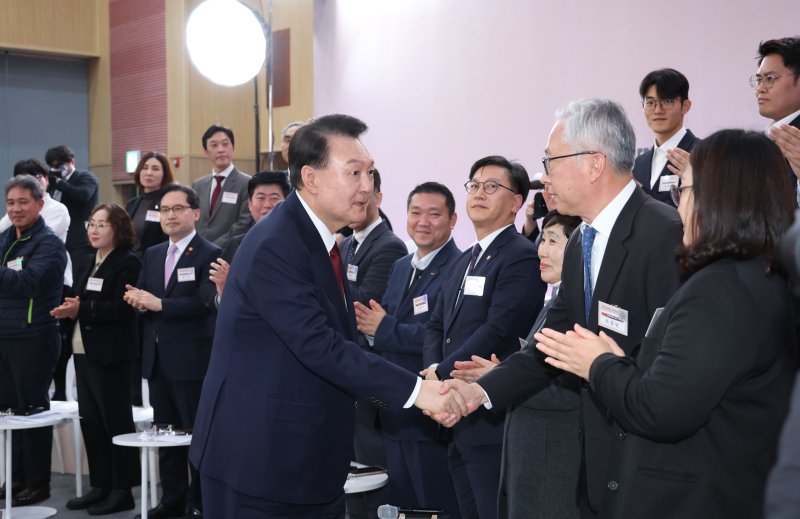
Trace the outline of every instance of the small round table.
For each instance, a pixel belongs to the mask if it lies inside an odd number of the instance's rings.
[[[5,434],[5,479],[6,483],[5,500],[5,508],[2,515],[2,519],[14,518],[19,519],[37,519],[50,517],[56,515],[57,510],[51,507],[37,506],[29,506],[12,508],[12,431],[45,427],[51,426],[70,421],[73,417],[49,411],[29,416],[0,416],[0,430]]]
[[[156,448],[179,447],[190,446],[192,435],[149,435],[141,432],[118,435],[111,441],[116,445],[128,447],[137,447],[141,449],[141,519],[147,519],[148,506],[147,501],[148,469],[148,461],[150,460],[151,449]]]

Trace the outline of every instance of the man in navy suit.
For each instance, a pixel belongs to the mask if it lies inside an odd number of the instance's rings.
[[[374,161],[358,138],[366,129],[365,123],[346,115],[328,115],[320,118],[297,130],[289,151],[291,178],[295,191],[247,234],[226,281],[209,369],[204,382],[190,453],[191,460],[200,471],[203,483],[204,511],[209,518],[260,517],[344,518],[344,485],[353,452],[354,399],[367,398],[376,405],[397,408],[412,406],[461,414],[463,404],[453,392],[440,396],[441,384],[420,380],[417,376],[359,347],[349,288],[342,275],[341,257],[333,233],[343,226],[365,221],[367,202],[372,193]]]
[[[461,254],[450,236],[457,220],[453,195],[447,187],[435,182],[427,182],[412,189],[407,202],[407,232],[417,246],[417,251],[398,260],[392,265],[381,307],[374,298],[364,304],[354,303],[358,330],[365,334],[372,347],[386,359],[413,372],[423,369],[422,351],[424,328],[436,304],[439,291]],[[442,437],[436,423],[411,410],[381,410],[380,425],[385,445],[388,471],[391,475],[388,486],[392,502],[410,508],[441,508],[447,511],[452,519],[460,517],[451,478],[447,466],[447,443]]]
[[[689,153],[699,140],[692,132],[684,127],[684,118],[691,108],[692,104],[688,97],[689,83],[686,77],[679,71],[669,68],[649,72],[642,81],[639,88],[644,114],[648,125],[655,135],[655,145],[636,158],[633,170],[634,177],[646,193],[660,201],[675,207],[671,194],[671,188],[680,184],[679,174],[683,171],[685,162],[679,158],[673,159],[672,150],[676,148]]]
[[[178,429],[191,429],[194,424],[203,379],[208,365],[214,332],[215,312],[203,304],[198,290],[203,280],[209,276],[209,264],[220,255],[221,249],[196,234],[195,223],[201,215],[196,193],[190,187],[174,184],[167,187],[160,203],[161,225],[169,241],[151,247],[146,251],[136,288],[128,285],[124,300],[143,312],[142,373],[148,379],[155,423],[171,424]],[[163,491],[160,504],[148,513],[148,517],[156,519],[200,515],[202,507],[198,475],[192,470],[192,481],[188,480],[187,462],[188,448],[170,448],[159,450],[160,477]]]
[[[439,380],[449,378],[456,361],[470,360],[473,354],[488,358],[495,353],[501,360],[519,349],[520,338],[526,336],[543,304],[546,287],[540,278],[536,250],[533,244],[514,228],[515,216],[527,198],[530,183],[524,167],[499,156],[490,156],[479,160],[472,166],[465,187],[467,191],[467,213],[474,226],[477,240],[471,249],[462,255],[440,292],[425,332],[423,356],[426,377]],[[484,410],[467,417],[454,429],[452,442],[449,447],[449,469],[453,479],[462,517],[487,519],[497,517],[497,495],[500,477],[500,466],[504,416]]]

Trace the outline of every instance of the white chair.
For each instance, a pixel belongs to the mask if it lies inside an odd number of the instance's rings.
[[[67,364],[66,377],[66,401],[51,401],[50,406],[51,410],[60,413],[74,415],[70,422],[72,429],[72,434],[75,463],[76,497],[82,496],[82,457],[80,421],[77,398],[77,391],[75,385],[75,377],[74,356],[71,356]],[[58,430],[62,426],[55,426],[53,430],[53,442],[59,462],[61,473],[65,472],[64,460]]]
[[[133,420],[138,430],[144,431],[150,427],[154,419],[154,411],[149,400],[149,387],[147,379],[142,378],[142,406],[132,406],[133,416]],[[156,480],[155,453],[156,449],[150,449],[148,458],[151,506],[153,509],[157,505],[156,488],[157,484]]]

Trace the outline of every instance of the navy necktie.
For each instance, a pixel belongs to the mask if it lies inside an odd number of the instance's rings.
[[[592,292],[593,294],[591,271],[591,262],[592,248],[597,230],[588,225],[583,228],[582,235],[582,253],[584,268],[584,298],[586,325],[589,325],[589,318],[592,300]]]
[[[357,247],[358,247],[359,243],[354,237],[347,252],[345,257],[344,264],[345,268],[353,262]]]
[[[482,250],[480,243],[476,243],[472,249],[471,254],[471,258],[468,271],[467,270],[467,275],[470,275],[475,268],[478,258]]]

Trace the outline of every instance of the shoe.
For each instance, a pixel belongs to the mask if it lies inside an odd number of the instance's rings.
[[[159,519],[182,518],[184,514],[183,510],[183,506],[167,506],[162,503],[158,504],[155,508],[148,510],[147,515],[148,519]],[[141,519],[141,515],[137,514],[134,519]]]
[[[82,496],[70,499],[66,504],[66,508],[73,510],[80,510],[85,509],[94,504],[102,501],[109,496],[109,489],[100,487],[92,487],[89,492]]]
[[[12,498],[21,492],[26,487],[21,483],[13,483],[11,488],[12,492]],[[5,484],[0,487],[0,500],[5,500],[6,494],[6,488]]]
[[[54,393],[50,400],[53,401],[53,400],[58,401],[65,401],[67,400],[66,393],[61,391]]]
[[[16,507],[21,506],[27,506],[36,504],[42,502],[50,497],[50,484],[46,484],[40,486],[24,488],[21,492],[13,497],[12,502],[12,506]]]
[[[98,515],[106,515],[127,510],[131,510],[135,508],[135,504],[133,496],[130,490],[114,490],[108,495],[106,499],[93,505],[88,508],[88,514],[93,516]]]
[[[202,519],[203,517],[202,511],[196,508],[191,508],[183,517],[182,519]]]

